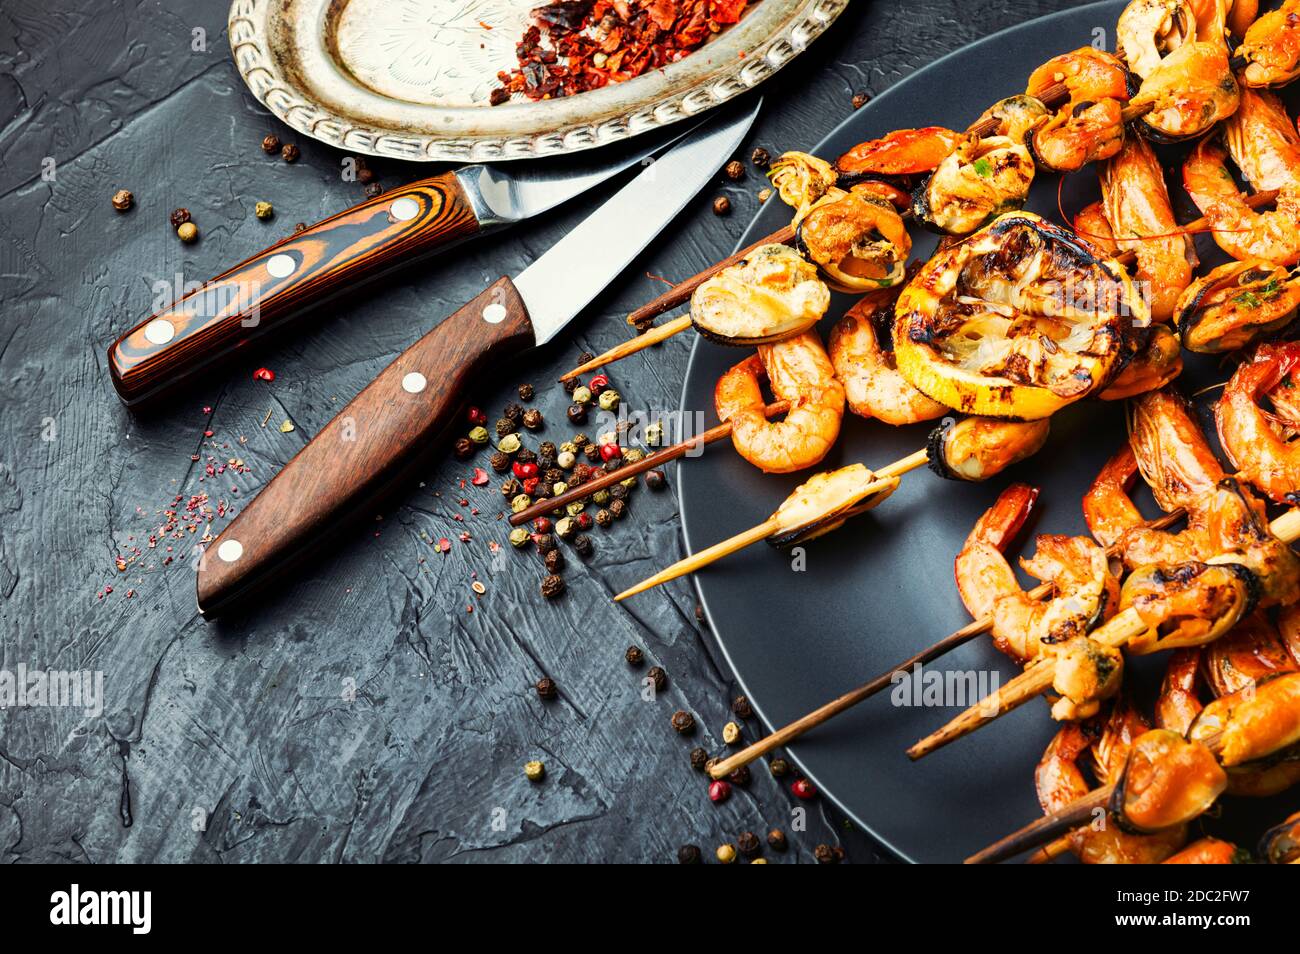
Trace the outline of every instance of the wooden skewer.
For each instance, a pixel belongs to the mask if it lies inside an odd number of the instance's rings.
[[[1041,848],[1026,860],[1025,864],[1046,864],[1070,850],[1071,842],[1071,834],[1067,832]]]
[[[613,598],[616,602],[697,570],[727,555],[761,540],[775,532],[774,518],[770,518],[762,524],[689,556],[619,594]],[[922,449],[873,473],[873,482],[870,486],[875,489],[925,464],[928,460],[926,451]],[[863,511],[858,507],[849,511],[847,517]]]
[[[1037,820],[966,859],[965,864],[988,864],[995,863],[1052,840],[1074,828],[1089,821],[1098,808],[1106,809],[1116,787],[1113,783],[1092,791],[1060,810]]]
[[[721,778],[795,739],[839,714],[894,684],[896,673],[908,673],[914,666],[927,664],[992,629],[993,621],[991,615],[977,619],[862,685],[750,745],[739,752],[714,765],[709,771],[712,778]],[[1186,515],[1181,508],[1145,524],[1150,529],[1161,530],[1170,526]],[[1047,581],[1026,592],[1026,596],[1036,601],[1053,595],[1055,585]],[[1107,555],[1114,556],[1117,550],[1112,546]]]
[[[1050,688],[1054,681],[1055,667],[1050,657],[1038,657],[1039,661],[1031,662],[1022,673],[930,735],[919,741],[906,751],[910,759],[916,760],[955,740],[973,732],[981,726],[1016,708]],[[1149,629],[1135,607],[1130,607],[1115,616],[1090,635],[1104,645],[1120,648]],[[1288,544],[1300,537],[1300,508],[1292,508],[1271,522],[1270,531],[1274,537]],[[1205,562],[1223,564],[1237,561],[1233,555],[1221,555]]]
[[[680,443],[654,452],[635,462],[605,473],[552,498],[540,500],[524,510],[511,515],[508,522],[513,526],[518,526],[538,517],[545,516],[557,508],[561,508],[574,501],[581,500],[596,492],[628,478],[658,467],[670,461],[684,456],[692,450],[705,446],[731,434],[732,426],[731,422],[724,422]],[[785,401],[777,401],[765,406],[764,413],[766,418],[787,411],[790,405]]]

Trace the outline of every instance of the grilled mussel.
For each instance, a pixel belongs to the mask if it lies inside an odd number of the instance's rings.
[[[859,185],[846,192],[836,189],[814,204],[796,227],[797,246],[814,263],[833,289],[846,292],[863,292],[892,286],[903,280],[911,242],[906,226],[893,205],[872,193],[869,186]]]
[[[1300,278],[1295,269],[1258,260],[1232,261],[1193,281],[1178,300],[1173,319],[1180,331],[1183,345],[1190,351],[1209,354],[1234,351],[1285,327],[1293,321],[1300,302]]]
[[[787,339],[808,330],[824,315],[830,303],[830,291],[820,278],[816,267],[804,260],[798,251],[786,245],[770,244],[758,248],[746,259],[723,270],[699,286],[691,296],[691,321],[698,332],[716,343],[735,346],[755,346]]]
[[[799,486],[781,505],[773,515],[781,525],[767,540],[773,546],[786,547],[807,541],[835,530],[848,519],[873,508],[889,497],[899,484],[898,477],[882,482],[876,480],[871,471],[859,462],[833,471],[818,473]]]

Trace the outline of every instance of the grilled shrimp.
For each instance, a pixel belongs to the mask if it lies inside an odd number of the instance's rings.
[[[1085,761],[1097,786],[1118,782],[1134,739],[1150,728],[1141,714],[1125,700],[1119,699],[1105,719],[1096,718],[1063,726],[1049,744],[1035,770],[1035,789],[1044,812],[1052,813],[1087,795],[1092,788],[1085,774]],[[1070,833],[1070,850],[1083,862],[1089,864],[1151,864],[1169,858],[1187,839],[1187,825],[1179,825],[1151,834],[1142,835],[1129,833],[1116,823],[1099,826],[1084,824]]]
[[[1087,538],[1040,534],[1034,558],[1020,561],[1022,568],[1039,580],[1056,582],[1057,597],[1046,601],[1032,599],[1021,589],[1014,572],[1003,553],[1023,525],[1037,497],[1037,490],[1020,483],[1008,487],[975,525],[955,561],[955,573],[960,597],[972,617],[991,616],[994,646],[1022,664],[1046,652],[1055,655],[1102,620],[1108,604],[1113,608],[1119,585],[1108,570],[1105,553]],[[1122,666],[1117,654],[1113,667]]]
[[[972,135],[966,137],[943,159],[930,177],[918,187],[913,196],[913,212],[918,221],[935,230],[954,235],[969,235],[1005,212],[1018,209],[1025,203],[1034,175],[1034,161],[1025,145],[1007,136],[977,137]]]
[[[1164,322],[1171,317],[1179,297],[1192,280],[1196,257],[1190,237],[1180,233],[1170,202],[1162,168],[1150,145],[1142,139],[1130,138],[1119,152],[1103,165],[1100,176],[1105,216],[1119,250],[1135,249],[1137,260],[1134,276],[1147,294],[1152,320]]]
[[[849,409],[862,417],[878,419],[888,424],[901,425],[935,419],[949,410],[946,406],[932,400],[908,383],[897,370],[892,349],[893,307],[902,284],[893,288],[870,293],[858,301],[832,328],[827,346],[837,379],[843,384]]]
[[[1286,379],[1294,380],[1295,369],[1300,365],[1300,341],[1278,345],[1261,344],[1255,352],[1254,359],[1239,366],[1225,387],[1216,408],[1216,422],[1221,445],[1240,476],[1276,502],[1293,505],[1300,503],[1300,443],[1294,441],[1295,431],[1300,422],[1266,410],[1261,403]]]
[[[1133,402],[1130,441],[1138,466],[1162,510],[1168,512],[1181,507],[1191,511],[1216,488],[1225,475],[1221,465],[1210,448],[1185,398],[1172,389],[1144,394]]]
[[[1164,860],[1161,864],[1234,864],[1249,862],[1249,853],[1237,848],[1233,843],[1212,837],[1204,837],[1192,843]]]
[[[970,416],[950,425],[946,423],[930,432],[927,443],[928,467],[944,479],[978,482],[986,480],[1036,453],[1046,442],[1050,429],[1050,418],[1030,421],[1014,421],[988,417]]]
[[[1117,23],[1117,54],[1134,74],[1144,80],[1156,71],[1165,56],[1185,44],[1194,41],[1196,36],[1196,17],[1192,4],[1184,0],[1133,0],[1122,12]]]
[[[1259,259],[1276,264],[1293,264],[1300,260],[1300,183],[1292,180],[1280,189],[1274,211],[1258,212],[1246,204],[1226,166],[1227,157],[1223,147],[1207,138],[1198,143],[1183,165],[1183,185],[1205,218],[1217,245],[1237,260]]]
[[[1226,263],[1196,280],[1184,291],[1175,310],[1174,321],[1179,329],[1184,347],[1191,351],[1203,353],[1218,353],[1236,350],[1291,323],[1300,304],[1300,276],[1294,269],[1247,257],[1244,261]]]
[[[1071,224],[1076,234],[1094,248],[1099,256],[1113,257],[1119,254],[1120,249],[1105,213],[1103,202],[1099,200],[1083,207],[1075,216]]]
[[[842,291],[867,291],[900,283],[904,275],[907,257],[911,249],[910,235],[893,205],[873,194],[868,186],[855,186],[848,193],[834,188],[813,205],[797,225],[796,240],[799,247],[824,275],[832,288]]]
[[[732,422],[732,443],[743,458],[767,473],[789,473],[813,466],[825,457],[838,437],[845,399],[843,386],[835,379],[831,363],[815,330],[774,344],[760,346],[757,354],[734,366],[719,379],[715,389],[715,404],[720,420]],[[783,421],[769,421],[763,413],[765,403],[759,381],[765,373],[774,396],[790,403],[790,409]]]
[[[1232,64],[1246,87],[1271,87],[1285,85],[1300,75],[1300,0],[1285,0],[1280,7],[1261,16],[1246,30],[1242,42],[1235,51]]]
[[[1243,90],[1239,110],[1223,124],[1224,143],[1233,162],[1251,187],[1256,191],[1279,190],[1300,180],[1300,135],[1290,119],[1282,102],[1276,94],[1261,90]]]
[[[1069,91],[1069,100],[1045,121],[1036,125],[1026,136],[1026,142],[1038,164],[1051,171],[1062,172],[1076,171],[1089,162],[1107,159],[1119,151],[1124,139],[1123,104],[1128,98],[1127,80],[1123,64],[1111,54],[1087,46],[1053,58],[1031,73],[1025,95],[1036,98],[1054,84],[1064,84]]]

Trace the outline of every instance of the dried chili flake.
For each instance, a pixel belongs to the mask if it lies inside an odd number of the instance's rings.
[[[516,47],[517,68],[497,74],[501,87],[492,91],[490,101],[493,106],[506,101],[514,93],[536,100],[567,96],[624,81],[681,59],[726,26],[738,22],[751,0],[554,0],[531,11],[535,22],[524,33]]]

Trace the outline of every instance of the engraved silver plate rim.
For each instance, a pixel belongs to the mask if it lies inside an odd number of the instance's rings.
[[[761,84],[807,48],[847,7],[851,0],[765,0],[759,5],[788,7],[777,29],[759,37],[744,19],[691,56],[658,71],[618,85],[559,100],[473,109],[493,119],[484,131],[443,137],[358,122],[324,106],[293,82],[270,51],[269,24],[290,0],[233,0],[228,17],[229,42],[236,67],[255,98],[287,125],[308,136],[350,152],[414,161],[474,162],[510,160],[571,153],[626,139],[702,113]],[[529,110],[529,120],[553,119],[554,130],[534,135],[507,135],[490,127],[508,128],[522,113]],[[448,122],[464,120],[466,109],[410,105],[423,124],[445,117]],[[700,77],[700,66],[690,61],[705,49],[724,63]]]

